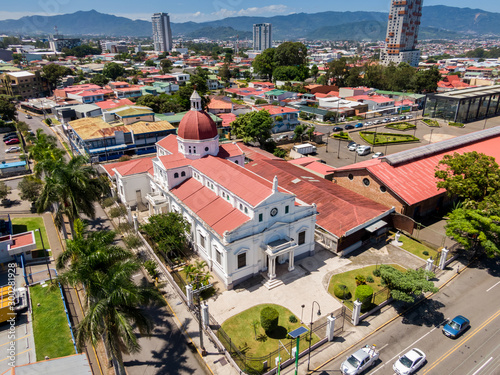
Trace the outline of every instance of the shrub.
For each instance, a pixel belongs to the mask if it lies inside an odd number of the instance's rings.
[[[429,254],[429,252],[425,250],[424,252],[423,250],[423,255],[424,255],[428,256]]]
[[[148,272],[153,279],[157,277],[158,275],[157,267],[157,263],[155,261],[151,260],[148,260],[144,262],[144,267]]]
[[[126,222],[121,222],[123,223],[119,223],[118,227],[118,231],[121,233],[125,233],[130,232],[133,228],[133,227],[130,223]]]
[[[125,244],[127,248],[131,249],[135,249],[141,246],[142,245],[142,241],[141,240],[138,236],[131,234],[130,234],[126,236],[122,238],[122,239]]]
[[[366,311],[371,307],[371,303],[373,296],[373,289],[371,286],[367,285],[360,285],[356,288],[355,293],[355,299],[360,301],[362,303],[361,310],[362,312]]]
[[[366,280],[365,276],[361,275],[356,275],[355,278],[356,284],[357,286],[366,284]]]
[[[372,273],[375,277],[380,277],[381,273],[379,268],[377,268],[373,270]]]
[[[276,329],[278,325],[279,315],[278,311],[275,309],[271,307],[265,307],[261,312],[260,317],[260,321],[261,327],[265,330],[266,334],[269,332],[271,332]]]
[[[373,277],[372,276],[368,276],[366,279],[366,282],[371,283],[375,282],[374,281]]]
[[[334,295],[338,298],[343,300],[347,300],[351,298],[351,294],[346,285],[340,284],[336,284],[334,287]]]
[[[112,197],[108,197],[103,200],[102,204],[104,208],[107,208],[111,206],[116,202],[116,198]]]
[[[290,315],[289,318],[289,322],[292,323],[296,323],[298,320],[296,316],[294,315]]]

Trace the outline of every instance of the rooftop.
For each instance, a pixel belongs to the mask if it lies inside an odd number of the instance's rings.
[[[438,93],[434,95],[438,97],[460,100],[462,99],[473,98],[485,95],[495,95],[500,94],[500,85],[496,85],[492,86],[486,86],[449,91],[444,93]]]

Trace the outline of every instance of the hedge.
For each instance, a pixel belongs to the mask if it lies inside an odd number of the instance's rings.
[[[274,331],[278,326],[279,316],[279,314],[277,310],[271,307],[267,307],[262,310],[260,314],[261,326],[265,331],[266,333]]]
[[[366,311],[371,307],[373,295],[373,289],[371,286],[367,285],[360,285],[356,288],[355,293],[355,299],[360,301],[361,303],[362,301],[361,311]]]
[[[342,284],[336,284],[334,287],[334,295],[338,298],[344,300],[348,300],[351,298],[351,294],[346,285]]]
[[[391,129],[399,130],[403,131],[416,128],[416,126],[407,122],[401,122],[403,123],[398,123],[387,125],[384,127]]]
[[[440,127],[439,123],[436,120],[426,119],[421,120],[426,124],[431,127]]]
[[[451,126],[460,127],[464,127],[464,124],[463,123],[453,122],[449,122],[448,125]]]
[[[386,133],[382,133],[371,131],[362,131],[358,133],[365,141],[373,145],[377,145],[397,143],[402,143],[419,141],[419,139],[412,135],[404,134]]]

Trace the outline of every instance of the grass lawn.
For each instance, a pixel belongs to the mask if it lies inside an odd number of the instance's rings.
[[[350,133],[345,132],[341,132],[339,133],[335,133],[331,135],[331,138],[339,139],[343,139],[346,140],[351,141],[352,139],[349,134]]]
[[[398,123],[387,125],[384,127],[391,129],[399,130],[403,131],[405,130],[412,129],[416,128],[416,126],[407,122],[402,122],[404,123]]]
[[[421,120],[426,124],[431,127],[440,127],[439,123],[436,120],[426,119]]]
[[[296,323],[289,322],[289,317],[293,314],[287,309],[279,305],[271,304],[262,304],[250,308],[226,320],[222,325],[223,329],[231,339],[234,344],[242,352],[251,357],[262,357],[278,349],[280,339],[284,344],[291,340],[286,338],[287,333],[303,325],[298,321],[298,317]],[[260,313],[262,309],[269,306],[275,308],[279,313],[279,325],[277,330],[269,337],[265,340],[260,341],[255,338],[266,334],[259,324],[255,334],[252,322],[256,320],[260,322]],[[307,348],[309,344],[305,337],[301,337],[299,350],[301,352]],[[319,341],[319,337],[313,334],[311,345]],[[271,365],[274,368],[274,361]]]
[[[438,253],[433,249],[423,244],[408,237],[403,234],[401,234],[399,241],[404,244],[400,247],[409,252],[423,259],[423,260],[427,260],[431,255],[435,259]],[[429,254],[424,254],[425,251]]]
[[[44,288],[40,285],[30,287],[30,292],[33,309],[33,328],[36,351],[36,361],[43,361],[46,355],[51,358],[55,358],[75,354],[74,348],[59,288],[51,288],[48,286]]]
[[[464,124],[463,123],[453,122],[449,122],[448,124],[449,126],[460,127],[464,127]]]
[[[373,271],[378,267],[374,265],[346,272],[332,276],[329,283],[328,292],[334,297],[334,286],[338,284],[346,285],[348,289],[351,294],[351,298],[346,301],[354,301],[356,285],[355,277],[358,275],[363,275],[365,279],[371,276],[375,281],[371,283],[369,282],[365,283],[373,288],[374,294],[383,289],[384,287],[381,283],[381,278],[373,275]],[[383,292],[381,295],[377,296],[375,300],[375,304],[377,305],[383,302],[387,299],[387,295]],[[405,271],[405,268],[400,266],[396,264],[388,264],[402,271]]]
[[[12,218],[13,230],[14,234],[22,233],[28,231],[35,230],[34,235],[36,240],[37,249],[50,248],[47,234],[44,226],[44,222],[42,217],[27,217],[25,218]],[[39,227],[42,234],[43,242],[44,247],[41,242],[39,231],[36,231]]]
[[[412,135],[407,134],[385,133],[381,133],[370,131],[361,131],[359,134],[365,141],[373,145],[377,145],[395,143],[400,143],[417,141],[420,140]]]

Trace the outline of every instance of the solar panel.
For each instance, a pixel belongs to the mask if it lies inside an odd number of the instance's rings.
[[[309,332],[309,330],[303,326],[300,327],[296,329],[291,332],[288,333],[289,336],[293,338],[295,338],[307,332]]]
[[[500,135],[500,126],[487,129],[472,133],[435,143],[422,146],[390,155],[385,157],[386,162],[390,165],[395,165],[423,158],[432,155],[463,146],[496,136]]]

